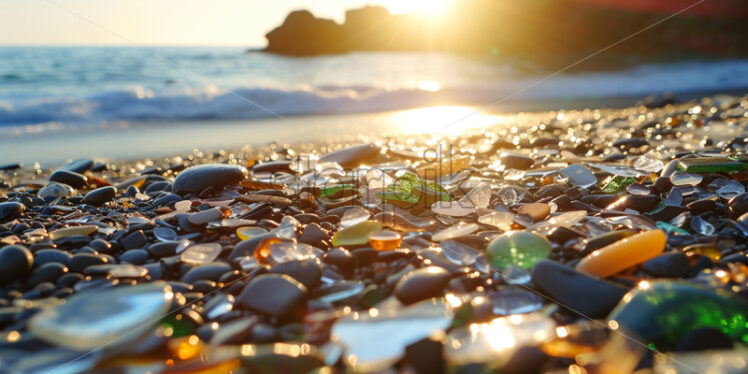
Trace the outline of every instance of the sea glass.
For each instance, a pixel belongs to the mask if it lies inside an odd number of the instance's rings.
[[[684,252],[688,255],[699,255],[707,257],[713,261],[717,261],[721,258],[722,250],[714,245],[712,244],[693,244],[683,248],[683,252]]]
[[[415,232],[430,231],[436,228],[438,224],[434,221],[417,217],[407,217],[399,213],[393,212],[380,212],[371,219],[380,223],[385,227],[388,227],[397,230],[409,232]]]
[[[432,203],[431,210],[433,213],[455,217],[461,217],[466,216],[471,214],[475,211],[475,207],[467,203],[463,203],[462,201],[456,201],[446,202],[440,201],[433,204]]]
[[[28,325],[36,337],[50,343],[82,351],[97,349],[103,346],[122,345],[136,339],[144,333],[149,332],[152,325],[169,310],[174,295],[169,285],[161,281],[142,285],[117,287],[99,291],[95,290],[77,294],[67,299],[65,303],[50,309],[43,310],[33,316]]]
[[[479,226],[477,224],[471,223],[459,222],[433,235],[432,238],[433,241],[438,242],[459,237],[463,236],[468,235],[478,230]]]
[[[498,194],[504,204],[508,206],[512,206],[518,203],[523,199],[525,195],[525,191],[517,187],[512,186],[508,186],[500,190]]]
[[[493,226],[503,231],[510,231],[514,220],[514,214],[505,212],[492,212],[478,217],[478,222],[482,224]]]
[[[664,163],[660,160],[652,157],[648,155],[643,155],[638,157],[635,161],[633,165],[635,169],[650,173],[657,173],[664,168]]]
[[[728,200],[736,196],[745,192],[746,190],[744,185],[734,180],[732,180],[717,190],[716,193],[719,197],[723,199]]]
[[[213,262],[218,257],[222,250],[221,244],[216,243],[202,243],[198,244],[195,244],[188,247],[181,253],[180,260],[185,263],[197,266]]]
[[[636,183],[632,183],[626,187],[626,191],[631,195],[640,196],[645,196],[650,194],[650,192],[649,188],[640,184]]]
[[[551,251],[550,243],[545,237],[531,232],[523,231],[513,231],[502,234],[498,237],[489,243],[487,250],[489,262],[495,267],[501,269],[511,266],[516,266],[525,269],[531,269],[536,262],[542,259],[547,258]]]
[[[500,316],[529,313],[537,311],[542,308],[544,301],[543,297],[520,286],[503,286],[490,295],[493,306],[493,313]]]
[[[681,173],[676,173],[670,176],[671,183],[675,186],[695,186],[702,182],[703,177],[699,174]]]
[[[345,228],[350,227],[364,221],[368,220],[371,215],[368,211],[361,207],[355,206],[345,211],[342,216],[340,221],[340,225]]]
[[[441,248],[444,255],[449,261],[457,265],[464,266],[469,266],[474,264],[477,259],[481,254],[474,249],[454,240],[446,240],[440,243]]]
[[[656,226],[660,229],[666,232],[667,234],[676,233],[683,235],[688,235],[688,231],[684,230],[677,226],[663,221],[657,221]]]
[[[706,289],[685,283],[666,281],[651,282],[641,282],[639,287],[629,292],[608,318],[620,327],[635,333],[649,343],[653,344],[659,349],[670,349],[683,337],[693,330],[701,328],[713,328],[719,330],[736,341],[748,343],[748,302],[741,298],[733,296],[730,292],[720,289]]]
[[[559,172],[563,177],[568,178],[570,183],[575,186],[580,187],[591,187],[597,183],[597,179],[593,173],[586,167],[580,164],[572,164],[565,168],[560,170]]]
[[[241,227],[236,230],[237,236],[242,240],[246,240],[259,235],[267,233],[268,231],[262,228],[258,227],[247,226],[249,227]]]
[[[702,173],[715,172],[715,173],[740,171],[748,169],[748,164],[722,157],[698,157],[694,158],[687,158],[679,160],[677,164],[677,170],[690,173]]]
[[[615,176],[607,182],[603,188],[602,187],[602,192],[609,194],[616,194],[623,191],[630,185],[636,182],[636,179],[632,177],[620,176]]]
[[[399,248],[402,241],[402,237],[399,233],[389,230],[381,230],[371,234],[369,237],[369,242],[372,247],[373,248],[379,251],[384,251],[393,250]]]
[[[627,167],[629,166],[595,163],[586,163],[590,166],[608,173],[616,176],[631,177],[638,177],[648,175],[648,173],[639,171],[633,168]]]
[[[532,313],[497,318],[488,322],[476,323],[454,329],[449,334],[445,349],[444,354],[449,363],[456,365],[462,365],[484,363],[490,363],[494,365],[501,365],[507,362],[517,350],[524,346],[535,346],[541,343],[549,341],[555,337],[555,321],[541,313]]]
[[[376,221],[367,220],[346,228],[340,230],[336,232],[332,239],[332,244],[335,246],[358,245],[366,244],[369,242],[369,238],[371,234],[382,229],[383,228],[381,223]]]
[[[337,320],[331,329],[331,338],[343,345],[346,349],[345,360],[358,372],[374,372],[384,370],[400,359],[404,353],[405,347],[431,335],[447,329],[452,321],[452,314],[444,303],[439,300],[427,300],[404,307],[395,300],[389,298],[368,311],[352,313]]]
[[[662,253],[666,244],[667,237],[662,230],[650,230],[632,236],[616,242],[595,251],[581,260],[575,268],[580,271],[604,277],[610,276],[630,267],[646,261]]]

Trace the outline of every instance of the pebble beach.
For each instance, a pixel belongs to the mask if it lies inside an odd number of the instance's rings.
[[[746,373],[748,361],[748,96],[731,94],[680,102],[653,99],[624,109],[592,109],[512,114],[501,125],[477,127],[458,132],[428,131],[410,135],[384,134],[309,143],[275,142],[257,147],[202,150],[167,157],[133,160],[76,159],[49,168],[13,162],[0,166],[0,373],[618,373]]]

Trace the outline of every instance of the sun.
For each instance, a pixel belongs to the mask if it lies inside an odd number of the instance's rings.
[[[429,17],[438,17],[444,14],[451,6],[454,0],[387,0],[386,5],[392,12],[397,14],[404,13],[417,13],[417,14]]]

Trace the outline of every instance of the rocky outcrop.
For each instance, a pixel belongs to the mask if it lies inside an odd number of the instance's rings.
[[[275,53],[300,56],[341,53],[350,51],[350,47],[347,42],[346,33],[343,27],[331,20],[316,18],[307,10],[292,11],[287,17],[283,24],[267,34],[268,44],[266,51]]]
[[[265,51],[300,56],[343,53],[351,51],[445,51],[471,55],[502,56],[529,60],[546,67],[564,66],[605,47],[606,53],[593,59],[607,66],[631,58],[658,59],[711,56],[722,57],[736,57],[748,55],[748,51],[743,46],[748,45],[748,3],[743,0],[712,0],[732,6],[731,13],[716,12],[714,7],[696,7],[649,28],[670,14],[663,14],[656,0],[637,0],[638,8],[618,0],[529,0],[521,2],[486,0],[460,0],[444,17],[430,21],[417,14],[392,15],[385,7],[371,6],[347,11],[345,21],[342,25],[331,20],[317,18],[307,11],[295,11],[289,14],[283,24],[267,34],[268,45]],[[625,38],[625,42],[606,48]],[[669,0],[674,4],[683,0]]]

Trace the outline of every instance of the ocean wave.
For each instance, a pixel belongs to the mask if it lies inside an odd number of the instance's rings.
[[[9,127],[57,123],[68,125],[95,124],[122,121],[156,121],[160,122],[217,119],[248,119],[281,116],[370,112],[401,109],[440,104],[476,104],[508,99],[565,99],[636,95],[645,96],[652,93],[739,89],[748,88],[748,61],[645,66],[627,71],[579,74],[554,77],[548,80],[527,77],[497,81],[476,81],[468,85],[449,87],[417,86],[391,89],[364,85],[325,85],[288,88],[258,87],[241,87],[230,90],[221,90],[213,86],[196,89],[153,91],[141,88],[75,96],[34,96],[26,94],[0,96],[0,126]]]

